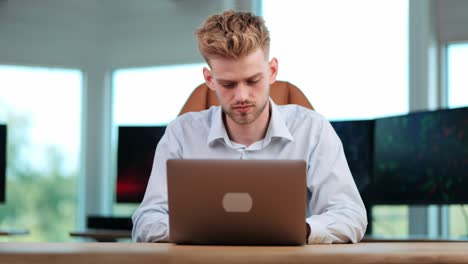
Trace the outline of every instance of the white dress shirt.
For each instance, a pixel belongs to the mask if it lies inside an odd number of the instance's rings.
[[[169,124],[164,135],[157,146],[151,174],[143,201],[133,215],[133,226],[132,237],[134,241],[145,242],[168,241],[169,235],[166,166],[167,159],[183,159],[198,158],[211,159],[299,159],[307,161],[308,217],[304,220],[310,225],[311,231],[307,243],[335,243],[358,242],[364,235],[367,225],[366,210],[351,174],[344,154],[341,142],[328,120],[316,112],[296,105],[275,105],[271,99],[271,117],[265,138],[247,147],[230,140],[222,120],[222,109],[218,105],[204,111],[184,114]]]

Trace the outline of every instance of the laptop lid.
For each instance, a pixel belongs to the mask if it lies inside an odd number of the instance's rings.
[[[306,237],[305,219],[306,215],[306,161],[294,160],[185,160],[167,160],[167,170],[170,240],[175,243],[182,244],[213,244],[236,245],[301,245],[305,243]]]

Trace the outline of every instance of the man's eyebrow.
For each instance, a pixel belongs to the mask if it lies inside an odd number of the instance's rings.
[[[245,79],[248,80],[255,79],[262,76],[264,74],[260,72],[258,73],[257,73]],[[216,79],[217,82],[229,83],[236,82],[238,82],[234,80],[220,79]]]
[[[234,82],[236,81],[221,79],[216,79],[217,82],[221,82],[226,83]]]
[[[256,74],[246,79],[249,79],[247,80],[255,79],[264,75],[262,74],[264,73],[260,72]]]

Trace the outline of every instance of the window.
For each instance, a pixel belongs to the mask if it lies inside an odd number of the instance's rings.
[[[372,221],[373,227],[372,234],[378,236],[406,237],[409,233],[409,226],[408,222],[409,212],[409,207],[405,205],[389,206],[391,205],[386,206],[380,205],[378,206],[374,206],[372,210]]]
[[[409,111],[408,92],[408,0],[388,0],[380,1],[368,0],[348,1],[344,0],[312,1],[290,0],[292,1],[263,1],[262,5],[264,18],[271,33],[271,47],[270,56],[278,58],[279,64],[279,72],[278,79],[291,82],[299,87],[309,99],[316,110],[331,120],[349,120],[374,118],[391,115],[404,114]],[[375,206],[373,212],[374,235],[404,236],[408,234],[408,206]]]
[[[4,238],[0,238],[9,241],[66,241],[71,240],[67,232],[75,228],[77,208],[77,181],[79,173],[80,134],[81,126],[81,102],[82,74],[78,70],[12,66],[0,66],[0,122],[8,124],[7,199],[6,203],[0,205],[0,228],[11,229],[25,229],[30,231],[30,235]]]
[[[165,125],[176,118],[184,103],[195,88],[200,84],[204,82],[202,71],[205,64],[201,63],[199,64],[192,64],[133,69],[123,69],[115,71],[113,75],[114,108],[113,115],[114,130],[116,133],[118,125]],[[114,207],[114,215],[119,215],[128,216],[132,214],[138,204],[116,204]],[[113,148],[116,158],[117,143],[117,139],[115,135]]]
[[[297,85],[307,96],[316,110],[330,119],[362,119],[390,115],[408,113],[408,105],[408,4],[407,0],[394,0],[378,1],[368,0],[350,1],[342,0],[320,1],[307,1],[294,0],[290,1],[263,1],[263,13],[268,27],[271,33],[271,55],[279,59],[279,79],[289,81]]]
[[[468,77],[467,73],[468,65],[468,43],[448,44],[447,53],[447,80],[448,104],[449,108],[465,107],[468,106]],[[468,238],[468,205],[451,205],[449,208],[449,236],[456,238]]]
[[[447,68],[448,76],[448,104],[450,108],[452,108],[468,106],[468,77],[467,73],[468,65],[468,43],[461,43],[459,44],[452,44],[448,46],[448,50],[447,54],[448,60],[448,70]]]
[[[145,125],[166,124],[176,118],[183,105],[195,87],[204,82],[202,71],[205,64],[189,64],[187,65],[180,65],[160,67],[136,69],[126,69],[118,70],[113,74],[114,108],[114,125]]]

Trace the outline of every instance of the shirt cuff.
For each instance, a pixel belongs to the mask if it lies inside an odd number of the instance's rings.
[[[321,221],[317,218],[313,216],[310,217],[306,219],[306,221],[309,225],[311,230],[310,234],[307,240],[307,244],[331,244],[332,240],[328,237],[327,227],[329,223],[326,224]]]
[[[145,242],[168,242],[169,240],[169,228],[167,219],[161,219],[159,223],[156,223],[152,224],[149,233],[146,234]]]

